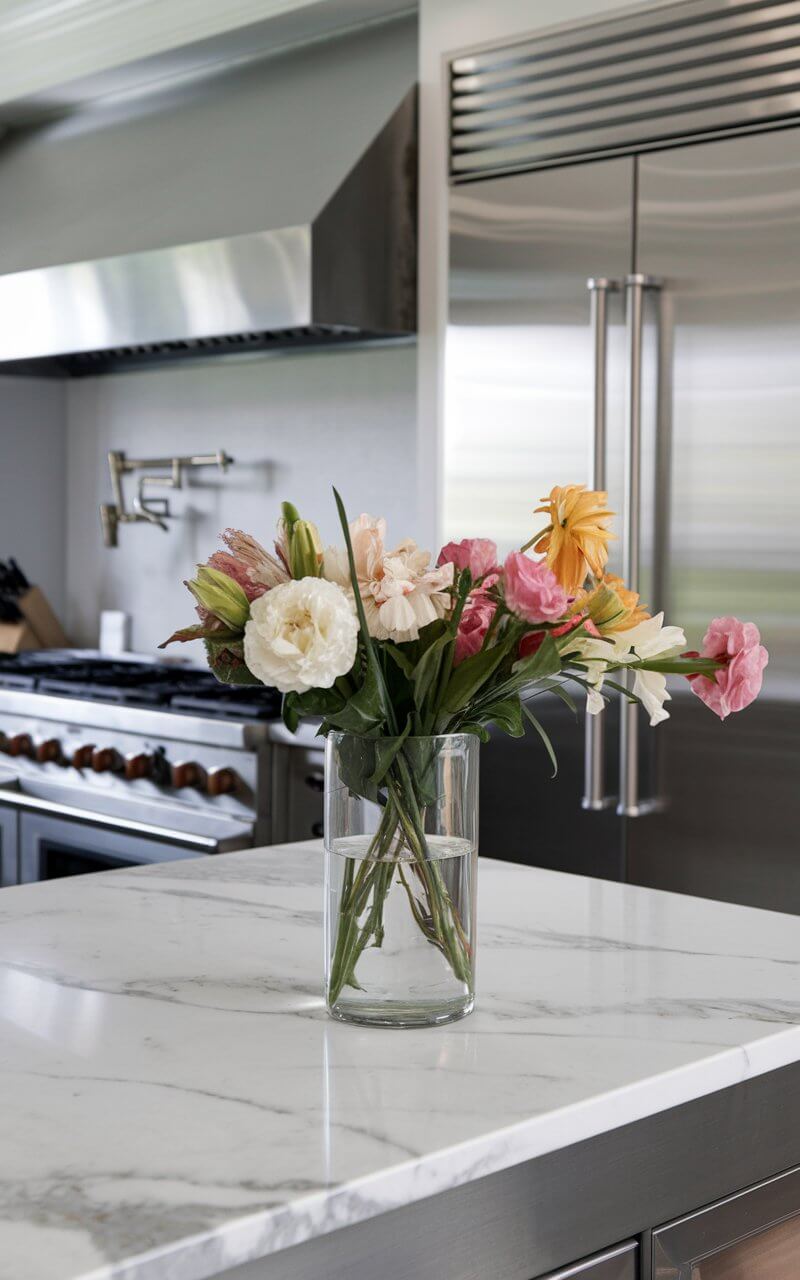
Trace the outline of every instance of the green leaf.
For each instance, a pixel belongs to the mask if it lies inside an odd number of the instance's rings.
[[[393,643],[386,641],[383,646],[385,652],[391,657],[393,661],[404,675],[410,680],[413,676],[415,665],[408,655],[398,646]]]
[[[561,699],[573,713],[577,718],[578,710],[577,705],[569,693],[559,684],[553,683],[545,687],[545,691],[551,692]]]
[[[487,725],[494,725],[503,732],[513,737],[520,737],[524,735],[525,729],[523,718],[522,704],[518,695],[511,695],[481,708],[481,720]]]
[[[432,692],[437,690],[443,661],[449,646],[453,644],[450,634],[444,634],[434,641],[425,651],[413,671],[412,680],[414,699],[420,721],[424,724],[426,717],[426,705]]]
[[[548,633],[535,653],[516,662],[512,668],[512,672],[518,679],[522,686],[556,674],[562,669],[562,660],[556,643],[551,634]]]
[[[717,670],[725,664],[709,658],[684,658],[674,657],[669,659],[642,659],[629,663],[621,664],[623,668],[634,670],[638,669],[669,674],[679,674],[683,675],[700,674],[712,678]]]
[[[509,651],[510,644],[502,642],[483,650],[464,660],[453,672],[447,684],[441,706],[442,711],[449,714],[454,714],[466,707],[478,691],[495,672]]]
[[[326,717],[335,728],[342,732],[365,736],[375,736],[376,730],[383,726],[385,718],[380,691],[373,668],[368,666],[364,682],[356,693],[345,702],[341,702],[338,709],[325,711]]]
[[[346,705],[346,700],[335,687],[326,689],[322,688],[312,689],[304,693],[289,693],[284,696],[282,704],[282,719],[291,732],[295,732],[300,719],[304,717],[319,716],[326,718],[336,714]]]
[[[221,642],[241,640],[242,634],[241,630],[235,630],[207,624],[195,624],[175,631],[170,637],[159,645],[159,649],[163,649],[173,642],[188,642],[199,639],[214,639]]]
[[[522,707],[523,712],[528,720],[536,730],[540,737],[544,745],[553,766],[553,771],[552,778],[556,777],[558,770],[557,758],[551,741],[547,733],[537,718],[523,702]]]
[[[387,775],[397,755],[402,748],[410,730],[412,722],[408,721],[402,734],[398,737],[376,739],[374,745],[376,765],[369,779],[378,788]]]
[[[210,669],[219,681],[226,684],[255,686],[264,685],[250,671],[245,662],[242,641],[217,641],[206,638],[204,642]]]

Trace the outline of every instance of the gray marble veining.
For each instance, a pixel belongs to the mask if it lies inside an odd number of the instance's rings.
[[[350,1028],[327,1019],[321,996],[321,848],[310,843],[5,890],[0,894],[0,1073],[3,1093],[0,1144],[0,1280],[203,1280],[223,1270],[800,1059],[800,921],[796,918],[483,861],[479,893],[478,1010],[450,1028],[405,1032]]]

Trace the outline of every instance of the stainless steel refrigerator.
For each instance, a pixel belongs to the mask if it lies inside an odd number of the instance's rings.
[[[523,544],[537,528],[536,501],[556,483],[582,482],[608,489],[619,535],[609,567],[636,580],[645,603],[685,627],[690,648],[697,647],[708,618],[729,612],[758,623],[771,656],[761,700],[723,724],[680,681],[674,682],[671,719],[652,731],[635,707],[622,724],[618,700],[607,709],[602,741],[557,702],[540,707],[559,754],[560,775],[552,782],[539,742],[496,739],[484,750],[482,853],[800,913],[800,127],[786,127],[453,185],[450,203],[450,303],[445,372],[445,529],[447,536],[501,535],[501,550]]]

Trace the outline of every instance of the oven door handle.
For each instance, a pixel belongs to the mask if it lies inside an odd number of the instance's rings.
[[[116,818],[112,815],[90,813],[83,809],[39,798],[5,787],[0,787],[0,808],[7,806],[25,812],[40,812],[51,816],[69,819],[94,827],[104,827],[192,849],[203,854],[212,854],[228,852],[252,846],[253,840],[253,828],[246,824],[231,823],[230,835],[215,837],[125,818]]]

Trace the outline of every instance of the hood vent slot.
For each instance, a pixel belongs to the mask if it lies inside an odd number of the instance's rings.
[[[785,122],[800,117],[800,2],[774,3],[761,0],[690,0],[480,54],[458,58],[451,63],[451,177],[454,182],[615,154],[630,153],[689,138]]]
[[[355,328],[317,325],[283,330],[273,330],[153,343],[96,350],[49,358],[46,362],[34,360],[11,361],[0,367],[3,373],[39,375],[78,378],[123,371],[135,367],[195,359],[207,359],[211,356],[286,351],[397,339],[397,334],[384,335]]]

